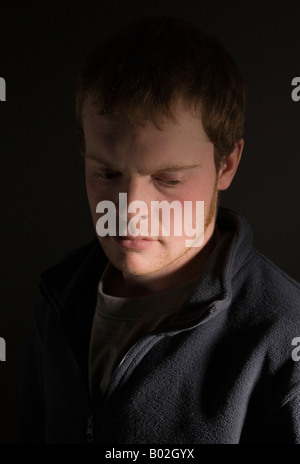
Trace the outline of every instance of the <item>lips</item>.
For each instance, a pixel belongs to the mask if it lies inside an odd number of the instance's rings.
[[[157,240],[151,237],[147,237],[139,236],[135,237],[129,236],[117,236],[112,238],[121,246],[124,248],[135,249],[145,249],[151,247]]]
[[[146,236],[140,236],[142,235],[134,236],[127,235],[123,236],[116,236],[117,239],[123,239],[130,240],[134,241],[143,240],[155,241],[156,239],[152,237]]]

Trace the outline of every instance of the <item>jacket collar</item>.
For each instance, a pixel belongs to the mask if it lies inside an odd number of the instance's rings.
[[[247,222],[242,215],[229,209],[220,207],[218,212],[217,225],[221,232],[221,237],[211,254],[204,270],[197,280],[194,288],[185,304],[209,305],[213,301],[228,303],[231,298],[231,290],[233,278],[247,259],[252,249],[252,232]],[[40,287],[42,292],[47,299],[60,313],[62,318],[67,317],[68,312],[72,309],[76,301],[96,302],[98,283],[108,261],[97,238],[90,243],[70,253],[58,264],[52,267],[41,274]]]
[[[235,277],[244,265],[251,255],[253,251],[252,243],[253,239],[251,228],[245,218],[240,214],[228,208],[219,207],[216,225],[215,233],[219,233],[219,238],[214,248],[209,257],[205,267],[197,279],[193,288],[181,310],[182,311],[204,308],[209,308],[211,313],[215,314],[222,309],[229,306],[232,300],[235,287]]]
[[[96,238],[93,242],[76,250],[68,255],[62,262],[44,272],[41,276],[40,285],[41,291],[49,305],[56,310],[63,331],[80,369],[88,392],[88,362],[90,337],[97,297],[99,281],[108,261]],[[177,328],[176,332],[193,327],[214,316],[223,308],[229,305],[232,299],[233,281],[236,274],[247,260],[252,248],[252,236],[250,228],[242,216],[228,209],[220,208],[216,224],[223,232],[222,236],[209,258],[206,266],[180,311],[187,311],[185,315],[188,319],[191,311],[194,315],[191,319],[195,322]]]

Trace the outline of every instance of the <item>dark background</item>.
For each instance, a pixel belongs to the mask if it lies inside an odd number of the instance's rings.
[[[300,232],[298,199],[300,167],[299,157],[300,145],[299,129],[300,115],[300,104],[291,100],[292,78],[300,75],[300,59],[299,2],[285,2],[277,6],[272,2],[151,1],[107,0],[93,3],[61,4],[56,7],[43,1],[40,6],[18,5],[0,8],[0,76],[6,80],[8,101],[0,103],[1,205],[1,242],[2,254],[0,336],[6,339],[7,355],[6,362],[0,362],[0,443],[11,443],[13,439],[17,399],[26,340],[37,293],[37,285],[40,272],[56,262],[67,252],[94,237],[84,185],[83,163],[79,154],[75,129],[74,104],[75,79],[81,64],[88,54],[105,36],[132,19],[159,14],[167,14],[183,18],[198,25],[206,32],[218,37],[237,63],[248,89],[248,102],[244,153],[238,173],[229,191],[222,195],[222,204],[236,209],[245,215],[253,228],[255,246],[293,278],[300,280],[298,237]]]

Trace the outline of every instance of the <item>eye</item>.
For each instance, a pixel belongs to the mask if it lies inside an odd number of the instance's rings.
[[[119,178],[120,173],[116,171],[102,170],[104,171],[95,171],[93,174],[93,175],[97,180],[106,181],[112,180],[117,178],[118,176]]]
[[[160,178],[156,178],[156,180],[157,180],[163,184],[165,184],[171,186],[175,186],[180,184],[184,181],[180,179],[176,179]]]

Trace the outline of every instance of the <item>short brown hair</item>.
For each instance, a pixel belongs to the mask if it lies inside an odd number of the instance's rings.
[[[142,19],[124,27],[102,42],[90,55],[84,64],[77,79],[76,98],[76,117],[82,153],[86,150],[81,118],[83,104],[89,96],[98,107],[100,112],[113,116],[124,117],[136,124],[143,124],[147,119],[156,122],[162,114],[176,121],[172,109],[179,96],[183,97],[201,118],[204,129],[215,149],[215,160],[217,169],[221,160],[232,152],[237,141],[242,138],[244,129],[245,97],[245,88],[241,77],[234,62],[216,38],[204,34],[196,27],[180,19],[171,17],[154,17]]]

